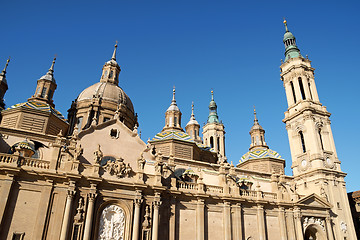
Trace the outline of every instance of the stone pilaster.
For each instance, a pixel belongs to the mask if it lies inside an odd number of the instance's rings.
[[[304,240],[304,236],[302,227],[301,218],[301,212],[299,208],[294,208],[294,217],[295,225],[297,240]]]
[[[53,182],[51,181],[47,181],[47,185],[46,183],[42,188],[42,190],[40,198],[41,208],[38,209],[36,220],[37,227],[34,230],[33,239],[43,239],[43,235],[46,222],[48,209],[50,202],[53,186]]]
[[[14,180],[14,176],[12,175],[7,175],[6,179],[3,179],[1,188],[0,189],[0,215],[1,217],[0,222],[0,231],[1,233],[2,226],[4,219],[6,211],[6,207],[8,203],[8,200],[10,196],[11,190]]]
[[[328,240],[334,240],[334,237],[331,225],[331,220],[330,215],[329,213],[325,220],[326,224],[326,228],[327,236]]]
[[[224,240],[230,240],[232,239],[231,232],[231,215],[230,202],[225,201],[224,204],[223,214],[224,224]]]
[[[279,207],[279,216],[278,216],[280,228],[280,234],[281,240],[286,240],[288,239],[287,236],[286,224],[285,215],[285,209],[283,207]]]
[[[176,238],[176,208],[177,202],[175,197],[173,196],[171,199],[170,215],[169,230],[169,240],[175,240]],[[175,179],[175,180],[177,179],[173,178],[170,180]]]
[[[259,236],[259,240],[266,240],[265,222],[264,210],[264,206],[259,204],[257,206],[257,216],[258,226]]]
[[[75,184],[74,182],[70,182],[70,185],[67,191],[67,195],[66,199],[65,210],[62,225],[60,236],[59,240],[66,240],[68,235],[70,222],[71,212],[72,207],[73,203],[73,199],[76,192],[75,189]]]
[[[204,228],[204,200],[202,199],[198,199],[197,203],[196,214],[196,240],[204,240],[205,236],[204,233],[205,229]]]
[[[89,193],[88,194],[88,203],[86,216],[84,232],[84,236],[83,240],[90,240],[91,238],[91,234],[92,226],[94,211],[94,207],[97,195],[96,190],[96,184],[91,184],[91,188]]]
[[[239,203],[234,207],[235,209],[235,234],[234,238],[237,239],[242,239],[243,230],[242,215],[242,207],[241,203]]]

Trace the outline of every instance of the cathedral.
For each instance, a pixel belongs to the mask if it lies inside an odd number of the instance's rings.
[[[141,140],[138,130],[139,122],[130,98],[119,85],[119,76],[121,69],[116,59],[117,44],[111,58],[103,65],[101,77],[98,82],[83,90],[71,104],[66,118],[56,109],[53,99],[57,85],[55,78],[55,58],[46,74],[37,80],[37,87],[26,102],[5,107],[4,96],[8,88],[6,74],[9,58],[0,76],[0,239],[15,240],[45,239],[56,240],[224,240],[356,240],[344,179],[346,175],[341,169],[341,163],[337,156],[329,118],[330,114],[320,101],[310,60],[302,56],[293,35],[284,20],[285,30],[283,41],[285,48],[285,58],[280,67],[280,75],[288,104],[283,121],[287,131],[290,145],[293,176],[284,175],[285,160],[265,142],[265,132],[254,108],[254,122],[250,130],[249,151],[243,155],[237,165],[232,164],[239,159],[227,159],[225,149],[225,127],[219,117],[214,93],[209,94],[209,113],[206,124],[201,128],[195,117],[194,110],[185,126],[181,123],[184,119],[176,101],[175,87],[165,114],[164,128],[146,142]]]

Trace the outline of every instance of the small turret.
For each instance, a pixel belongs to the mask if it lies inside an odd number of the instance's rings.
[[[288,29],[287,24],[287,22],[284,18],[285,32],[283,40],[285,47],[285,63],[288,59],[298,57],[302,57],[298,48],[296,44],[296,40],[294,36]]]
[[[186,133],[189,134],[194,141],[201,142],[201,139],[199,135],[200,127],[200,126],[196,119],[195,120],[194,109],[194,103],[192,103],[192,113],[190,119],[190,120],[187,124],[185,128],[186,129]]]
[[[250,133],[251,137],[251,144],[249,150],[251,150],[254,148],[268,148],[268,147],[265,141],[265,131],[259,123],[257,117],[255,106],[254,107],[254,123],[249,133]]]
[[[172,101],[170,105],[165,114],[165,126],[162,131],[175,130],[184,132],[182,131],[184,131],[181,127],[181,112],[176,103],[175,96],[175,86],[173,89],[173,96]]]
[[[52,63],[52,64],[48,72],[37,81],[37,87],[35,93],[29,100],[36,100],[38,101],[47,103],[53,107],[54,107],[54,104],[52,99],[55,89],[56,91],[57,85],[54,76],[54,66],[56,58],[55,56]]]

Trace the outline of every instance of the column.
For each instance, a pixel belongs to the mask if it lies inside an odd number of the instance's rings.
[[[7,178],[3,180],[2,180],[1,184],[0,193],[0,229],[3,229],[2,228],[2,223],[6,214],[6,208],[7,204],[10,194],[12,185],[14,181],[14,176],[12,175],[7,175]],[[1,230],[0,231],[1,233]]]
[[[91,234],[93,217],[95,201],[97,196],[96,192],[97,191],[93,189],[89,190],[92,192],[88,193],[88,204],[87,209],[85,222],[84,235],[83,240],[90,240],[91,238]],[[96,189],[96,184],[95,187]]]
[[[304,240],[304,236],[302,227],[301,218],[301,213],[299,208],[294,208],[294,212],[295,226],[297,238],[299,240]]]
[[[224,240],[231,240],[231,217],[230,202],[226,202],[228,201],[224,202],[223,219],[224,217]]]
[[[46,222],[47,214],[53,187],[53,181],[47,181],[47,185],[46,183],[42,188],[42,190],[40,198],[40,202],[42,205],[42,207],[38,209],[38,211],[36,219],[37,226],[34,231],[33,238],[34,240],[43,239],[43,234]]]
[[[72,188],[67,190],[67,196],[66,200],[65,211],[62,224],[61,232],[60,236],[60,240],[66,240],[67,238],[69,228],[71,213],[72,206],[73,202],[73,198],[75,194],[75,192],[74,188]]]
[[[137,199],[134,199],[134,216],[133,225],[132,240],[138,240],[139,238],[139,234],[140,216],[140,209],[142,201],[143,200],[139,198],[135,198]]]
[[[326,224],[327,234],[328,240],[334,240],[334,236],[332,230],[331,223],[331,219],[329,215],[328,215],[325,220]]]
[[[176,198],[174,195],[171,199],[171,206],[169,210],[170,212],[169,230],[169,240],[175,240],[176,238]]]
[[[202,199],[198,199],[197,203],[196,214],[196,240],[204,240],[204,217],[205,219],[204,212],[204,200]]]
[[[288,226],[288,234],[289,240],[294,240],[296,239],[296,235],[294,219],[293,213],[292,209],[288,209],[291,210],[287,212]]]
[[[287,238],[286,230],[285,209],[283,207],[279,207],[279,217],[280,231],[280,235],[282,240],[286,240]]]
[[[257,214],[258,226],[259,236],[259,240],[266,240],[265,223],[264,210],[264,206],[259,204],[258,206],[257,204]]]
[[[238,203],[235,207],[235,216],[236,220],[235,229],[235,234],[234,239],[242,239],[243,224],[242,221],[242,207],[241,203]]]
[[[159,208],[161,204],[160,198],[160,194],[158,193],[156,193],[155,198],[153,202],[153,214],[152,231],[152,240],[158,240],[158,235],[159,217]]]

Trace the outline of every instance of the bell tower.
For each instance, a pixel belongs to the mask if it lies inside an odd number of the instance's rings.
[[[288,105],[283,121],[286,125],[290,146],[292,161],[292,169],[298,193],[306,195],[315,193],[324,198],[333,205],[331,211],[338,216],[334,221],[334,233],[337,239],[356,239],[353,227],[347,196],[344,179],[346,174],[341,171],[340,162],[337,155],[329,119],[330,115],[325,106],[320,103],[315,83],[314,74],[314,70],[309,59],[302,56],[299,49],[296,44],[296,40],[294,36],[288,29],[286,20],[284,20],[285,28],[285,32],[283,41],[285,46],[285,61],[280,65],[281,73],[281,78],[285,89]],[[346,223],[348,227],[347,231],[340,231],[342,223]]]
[[[218,115],[217,112],[217,105],[215,101],[214,100],[214,94],[212,90],[211,93],[211,100],[209,106],[209,114],[207,122],[203,128],[203,140],[204,144],[211,147],[223,157],[225,157],[225,132],[223,123],[219,121]]]

